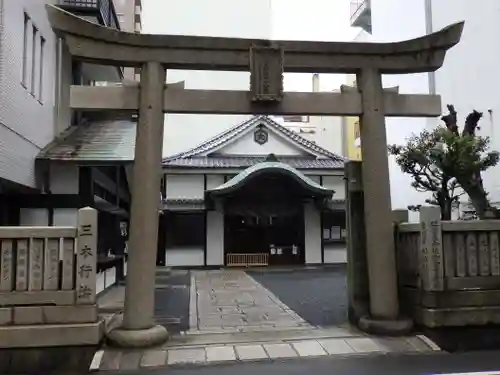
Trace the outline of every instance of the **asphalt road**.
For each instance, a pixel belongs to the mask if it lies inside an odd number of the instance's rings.
[[[347,271],[345,266],[327,267],[315,269],[293,269],[281,271],[247,271],[248,274],[274,294],[283,302],[311,325],[323,327],[338,325],[347,322]]]
[[[336,357],[324,357],[312,359],[294,359],[284,361],[241,363],[222,365],[209,365],[193,367],[167,367],[162,369],[125,372],[120,374],[135,375],[254,375],[302,375],[310,373],[317,375],[417,375],[450,374],[472,372],[485,372],[485,375],[497,370],[500,375],[500,352],[495,352],[473,352],[457,354],[400,355],[395,355],[334,358]],[[118,373],[106,371],[106,375],[118,374]]]
[[[190,276],[188,271],[183,272],[173,272],[169,277],[157,278],[157,285],[161,286],[155,289],[155,319],[157,323],[165,326],[172,335],[189,329],[189,304],[190,282]]]

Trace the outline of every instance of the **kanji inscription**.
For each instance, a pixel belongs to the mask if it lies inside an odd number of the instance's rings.
[[[88,207],[79,210],[78,219],[78,233],[76,257],[76,304],[94,304],[96,300],[96,289],[97,245],[97,211]],[[70,250],[68,246],[65,255],[69,256]]]
[[[252,101],[257,102],[278,102],[282,100],[283,96],[283,70],[284,54],[281,48],[274,46],[253,46],[250,50],[250,72],[251,76],[250,88],[252,96]]]
[[[13,286],[13,282],[14,278],[13,271],[13,247],[12,240],[1,240],[0,243],[0,262],[1,266],[0,271],[0,292],[12,291]]]

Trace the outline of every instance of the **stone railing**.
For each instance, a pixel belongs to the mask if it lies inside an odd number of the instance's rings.
[[[0,227],[0,348],[13,348],[86,345],[98,344],[102,337],[102,323],[98,322],[96,299],[97,211],[91,208],[83,208],[78,211],[78,227]]]
[[[420,223],[399,223],[396,230],[397,242],[396,241],[400,298],[402,311],[413,317],[417,323],[430,327],[476,325],[483,325],[493,323],[500,323],[500,275],[499,252],[500,220],[466,221],[440,221],[440,210],[436,207],[422,207],[420,214]]]

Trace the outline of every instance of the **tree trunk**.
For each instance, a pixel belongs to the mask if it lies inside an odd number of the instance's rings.
[[[474,183],[470,183],[468,180],[466,183],[462,183],[462,181],[459,181],[460,184],[469,197],[472,204],[475,210],[477,215],[480,219],[484,219],[489,217],[488,215],[494,214],[492,216],[498,217],[500,213],[498,210],[491,206],[487,198],[487,194],[483,187],[482,181],[474,181]]]

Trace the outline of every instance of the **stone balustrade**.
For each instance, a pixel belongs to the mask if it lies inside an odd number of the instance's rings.
[[[397,225],[396,236],[397,260],[399,289],[402,311],[413,318],[416,322],[429,327],[479,325],[500,323],[500,274],[499,251],[500,220],[456,221],[441,221],[439,207],[422,207],[420,214],[420,223],[401,223]]]
[[[102,324],[98,321],[96,301],[97,217],[97,211],[91,208],[83,208],[78,211],[78,227],[0,227],[0,348],[11,348],[84,345],[98,344],[102,336]]]

